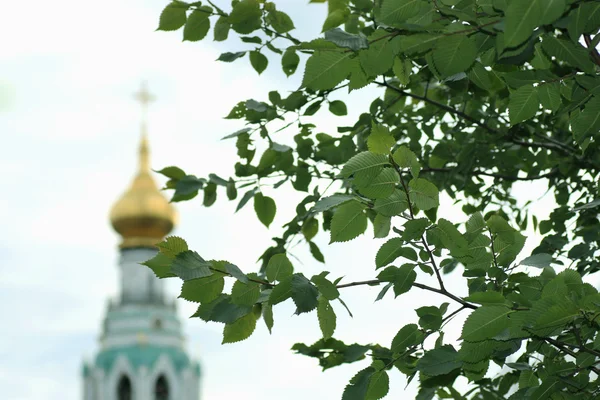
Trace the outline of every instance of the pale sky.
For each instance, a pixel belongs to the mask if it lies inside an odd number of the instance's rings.
[[[197,43],[181,42],[181,33],[154,32],[164,0],[109,0],[92,4],[74,0],[8,2],[0,16],[0,136],[0,169],[3,173],[0,219],[0,378],[3,400],[75,400],[81,398],[81,360],[94,356],[107,298],[117,293],[118,237],[107,222],[110,206],[126,188],[135,171],[140,117],[139,106],[131,96],[145,79],[157,100],[150,108],[149,127],[153,169],[175,164],[200,177],[215,172],[226,178],[232,175],[236,154],[234,141],[220,141],[221,137],[241,128],[240,122],[222,119],[237,102],[249,98],[264,100],[269,90],[291,91],[299,85],[303,66],[291,80],[286,80],[275,58],[260,78],[250,67],[247,58],[230,65],[214,61],[221,52],[245,49],[249,47],[231,39],[225,45],[206,41]],[[321,372],[316,361],[289,351],[295,342],[313,343],[321,337],[315,313],[294,317],[292,304],[276,306],[274,335],[269,335],[262,320],[249,341],[221,346],[222,325],[187,318],[196,307],[179,300],[179,315],[184,319],[189,351],[203,366],[202,400],[339,399],[346,383],[368,360]],[[289,190],[266,192],[278,200],[278,214],[269,231],[255,218],[251,204],[234,216],[236,202],[219,201],[207,210],[199,200],[177,204],[181,222],[174,233],[183,237],[205,258],[230,260],[248,273],[258,268],[254,262],[294,212],[296,196]],[[415,289],[395,300],[390,292],[383,301],[372,304],[380,288],[345,288],[341,295],[354,313],[353,320],[335,303],[339,323],[334,337],[348,342],[379,343],[388,346],[400,327],[417,320],[414,307],[442,303],[445,299]],[[381,240],[372,240],[372,230],[350,244],[327,245],[327,234],[316,237],[328,261],[325,267],[313,260],[304,244],[294,248],[303,265],[293,261],[297,270],[310,276],[324,269],[349,281],[375,278],[374,257]],[[278,2],[280,9],[300,16],[295,19],[299,37],[311,38],[319,35],[313,14],[324,16],[324,6],[291,0]],[[353,124],[356,116],[365,109],[377,91],[368,87],[348,101],[350,117],[329,117],[325,111],[314,118],[322,132],[335,132],[335,126]],[[516,191],[522,201],[542,195],[545,183],[519,186]],[[405,381],[401,374],[392,370],[390,398],[397,398],[404,391]],[[445,200],[438,214],[457,223],[467,219]],[[457,273],[446,278],[459,295],[466,292]],[[537,207],[540,218],[548,214],[553,202],[547,199]],[[447,340],[458,338],[461,319],[456,319]],[[293,132],[283,132],[275,139],[282,143],[290,142]],[[175,298],[180,282],[169,281],[169,294]],[[404,396],[413,397],[419,380],[414,380]],[[526,245],[529,252],[540,239],[531,238]],[[418,282],[433,282],[420,274]]]

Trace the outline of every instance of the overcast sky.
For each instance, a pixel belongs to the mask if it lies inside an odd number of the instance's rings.
[[[117,293],[118,236],[110,228],[107,212],[127,186],[136,168],[140,113],[132,94],[145,79],[157,100],[150,108],[149,127],[153,169],[175,164],[201,177],[213,172],[229,177],[236,156],[234,142],[218,140],[241,127],[239,122],[222,119],[237,102],[251,97],[262,101],[273,87],[285,92],[298,87],[301,70],[288,82],[274,58],[266,72],[259,78],[245,59],[230,65],[214,61],[222,51],[246,49],[241,43],[181,42],[181,33],[154,32],[164,0],[107,0],[93,5],[74,0],[35,1],[7,3],[0,15],[0,168],[3,180],[0,199],[0,379],[3,400],[73,400],[81,398],[80,372],[83,358],[94,357],[107,298]],[[189,352],[203,364],[202,399],[215,400],[338,399],[351,376],[367,365],[369,360],[321,372],[315,360],[293,354],[289,349],[296,342],[312,343],[321,337],[315,314],[292,316],[293,307],[289,304],[275,307],[275,328],[271,337],[261,321],[250,341],[220,346],[222,325],[185,319]],[[257,268],[255,261],[278,230],[294,213],[293,195],[266,192],[278,200],[278,214],[270,232],[258,222],[250,205],[234,216],[235,203],[220,201],[208,210],[198,200],[177,205],[181,221],[175,233],[185,238],[205,258],[230,260],[249,273]],[[399,328],[417,320],[413,307],[445,301],[415,289],[395,301],[392,295],[373,306],[379,288],[346,288],[341,294],[354,313],[353,320],[336,304],[338,320],[337,338],[350,342],[389,344]],[[374,241],[370,232],[352,243],[328,245],[324,234],[315,239],[322,246],[332,277],[345,275],[348,281],[374,278],[374,255],[381,241]],[[324,6],[289,0],[277,2],[282,10],[301,14],[294,19],[302,37],[317,36],[314,14],[324,16]],[[333,132],[338,124],[352,124],[376,90],[367,88],[349,101],[349,118],[316,114],[320,132]],[[311,258],[303,244],[293,249],[304,265],[294,261],[296,269],[310,276],[324,268]],[[520,184],[516,192],[522,201],[542,195],[544,183],[529,187]],[[439,214],[458,223],[466,219],[445,200]],[[396,398],[404,389],[405,379],[393,370],[390,398]],[[182,319],[194,313],[194,305],[181,301],[178,308]],[[457,293],[465,293],[458,275],[446,278]],[[548,199],[537,207],[541,219],[549,213],[552,202]],[[293,137],[292,132],[280,134],[276,140],[284,144]],[[169,293],[175,297],[179,284],[169,281]],[[459,319],[448,339],[458,338]],[[417,379],[408,387],[408,397],[413,397]],[[526,245],[530,251],[539,239],[531,238]]]

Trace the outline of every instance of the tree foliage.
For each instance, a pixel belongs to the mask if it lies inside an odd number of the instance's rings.
[[[191,200],[201,192],[208,207],[225,193],[228,200],[238,200],[236,212],[252,200],[258,219],[268,228],[277,213],[275,189],[287,184],[305,196],[273,245],[264,251],[258,273],[246,273],[227,261],[207,261],[176,237],[159,244],[160,253],[146,264],[161,278],[179,276],[184,282],[181,297],[200,303],[195,317],[224,324],[224,344],[249,338],[261,317],[270,331],[274,324],[272,307],[292,301],[298,314],[315,312],[324,338],[311,345],[297,343],[293,348],[297,353],[316,358],[324,370],[370,357],[372,365],[357,372],[341,395],[344,400],[385,398],[394,369],[421,382],[418,399],[444,398],[465,399],[586,399],[599,397],[600,293],[583,278],[600,270],[599,253],[600,92],[599,55],[600,2],[589,0],[315,0],[328,5],[321,38],[294,37],[295,21],[272,1],[242,0],[219,6],[210,1],[189,3],[174,0],[161,13],[158,30],[171,31],[183,28],[183,40],[198,41],[212,35],[216,42],[238,35],[244,45],[238,51],[220,54],[220,62],[249,62],[258,74],[278,65],[287,76],[302,74],[301,87],[290,93],[270,92],[267,99],[241,99],[226,118],[240,120],[240,130],[223,138],[234,141],[239,159],[233,176],[227,180],[212,174],[202,179],[171,166],[162,170],[175,201]],[[396,297],[416,289],[444,295],[449,302],[417,308],[415,322],[399,328],[391,344],[346,344],[334,338],[342,291],[362,285],[383,285],[377,301],[392,289]],[[366,233],[372,223],[376,238],[388,238],[374,257],[372,281],[346,283],[325,271],[309,278],[295,269],[285,247],[295,237],[303,237],[315,260],[326,264],[323,253],[312,239],[321,231],[329,231],[330,242],[346,242]],[[309,117],[324,107],[335,117],[348,114],[342,91],[357,92],[368,85],[381,90],[352,126],[339,126],[336,133],[320,133]],[[547,220],[539,221],[529,205],[520,208],[510,192],[515,182],[545,180],[558,205]],[[461,205],[469,219],[458,226],[449,221],[439,200],[441,190]],[[468,313],[459,342],[444,342],[444,326],[459,312]],[[520,263],[516,261],[523,247],[528,223],[544,237],[539,246]],[[461,271],[468,296],[458,296],[444,282],[444,274]],[[461,394],[455,385],[460,376],[469,382],[469,389]],[[230,293],[223,293],[223,279],[236,280]],[[427,273],[436,277],[435,287],[420,282]],[[283,133],[293,136],[294,145],[278,143]]]

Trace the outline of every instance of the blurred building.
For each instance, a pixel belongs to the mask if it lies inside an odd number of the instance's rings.
[[[173,228],[176,221],[176,212],[159,190],[151,175],[148,142],[146,132],[145,111],[151,97],[143,86],[137,97],[143,107],[142,136],[139,151],[139,169],[129,188],[114,205],[110,214],[111,225],[121,236],[119,267],[121,271],[120,292],[117,299],[109,302],[100,337],[100,350],[93,362],[85,363],[83,370],[84,400],[200,400],[200,368],[198,363],[191,360],[185,349],[181,322],[178,318],[174,302],[166,302],[164,294],[164,282],[156,277],[151,269],[139,264],[153,257],[157,252],[155,244],[161,241]]]

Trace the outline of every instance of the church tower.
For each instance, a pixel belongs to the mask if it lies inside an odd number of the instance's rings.
[[[185,350],[181,323],[177,315],[175,303],[166,301],[164,295],[164,282],[156,277],[150,269],[139,264],[153,257],[157,252],[156,245],[172,230],[176,221],[176,212],[161,193],[151,175],[146,127],[146,109],[152,99],[144,86],[136,96],[143,108],[143,115],[138,171],[129,188],[113,206],[110,215],[112,227],[123,237],[120,246],[120,292],[117,299],[109,301],[100,336],[100,350],[93,362],[83,364],[83,383],[84,400],[200,400],[200,364],[191,360]]]

